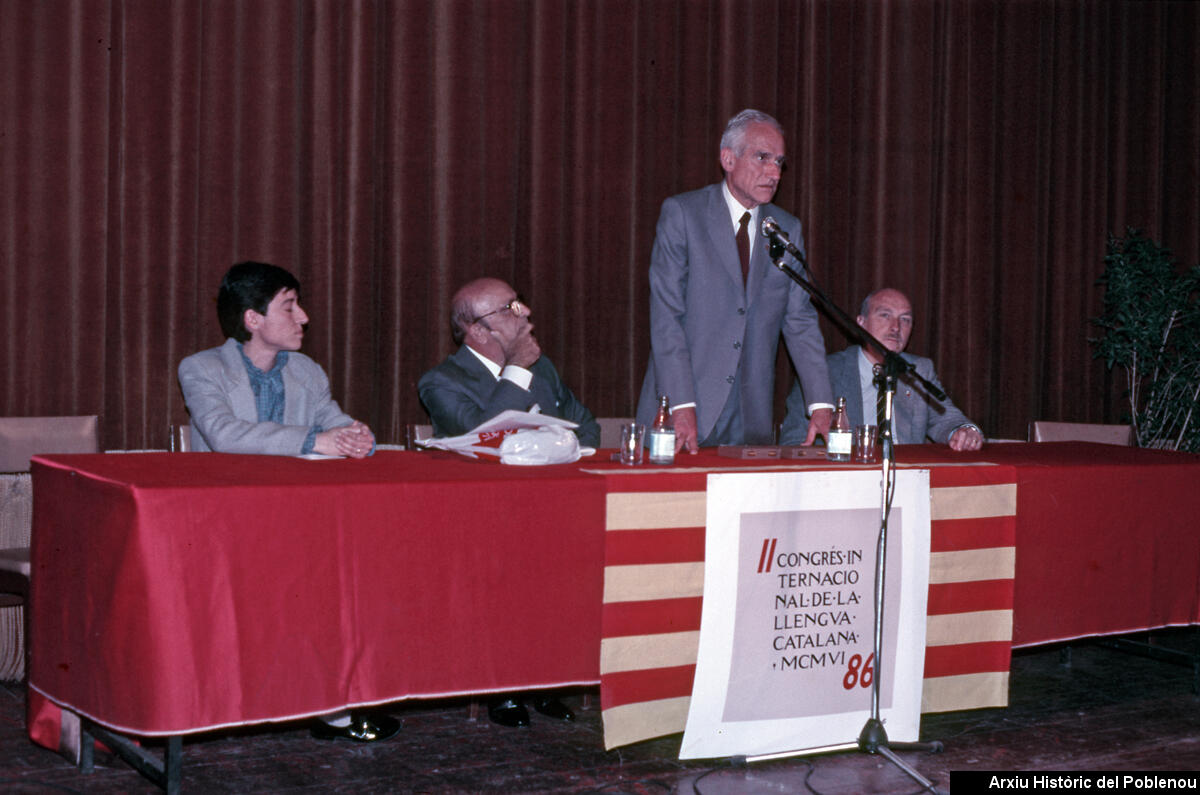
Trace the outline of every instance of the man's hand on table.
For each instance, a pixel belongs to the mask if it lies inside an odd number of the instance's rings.
[[[672,413],[672,418],[675,434],[675,440],[676,454],[686,448],[689,453],[693,455],[697,454],[699,450],[697,422],[695,408],[690,406],[683,408],[677,408]]]
[[[809,446],[813,445],[818,434],[826,438],[830,427],[832,423],[833,411],[828,408],[821,408],[813,411],[808,425],[807,437],[801,446]]]
[[[350,425],[322,432],[317,434],[313,448],[314,452],[326,455],[343,456],[362,459],[368,456],[373,448],[375,440],[373,434],[365,424],[356,421]]]
[[[952,435],[949,440],[949,445],[952,450],[957,451],[973,451],[981,449],[984,439],[982,433],[976,428],[969,426],[964,426],[957,429]]]

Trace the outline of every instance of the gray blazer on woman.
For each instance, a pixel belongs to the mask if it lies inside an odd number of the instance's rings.
[[[313,425],[328,430],[352,424],[354,420],[343,412],[331,396],[328,378],[321,367],[304,354],[290,351],[283,372],[285,402],[284,423],[259,422],[253,393],[238,344],[234,339],[227,339],[222,346],[199,352],[184,359],[178,367],[178,376],[192,425],[192,450],[252,454],[298,455]]]

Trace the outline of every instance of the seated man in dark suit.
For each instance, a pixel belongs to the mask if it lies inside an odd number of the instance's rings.
[[[946,443],[954,450],[978,450],[984,442],[983,432],[948,399],[939,402],[922,389],[918,382],[900,377],[893,403],[893,441],[898,444],[917,444],[929,439],[938,443]],[[912,333],[913,315],[911,304],[904,294],[892,288],[884,288],[871,293],[863,302],[857,322],[891,351],[914,363],[919,374],[940,387],[932,360],[903,352]],[[874,366],[882,362],[882,356],[855,345],[827,357],[833,394],[845,397],[850,424],[877,424],[877,389],[874,383]],[[796,383],[787,400],[787,414],[780,433],[780,444],[801,444],[805,439],[807,427],[803,397]]]
[[[583,446],[599,446],[599,426],[592,414],[563,383],[552,363],[542,355],[529,318],[532,312],[509,285],[499,279],[485,278],[469,282],[452,297],[451,320],[453,337],[461,348],[420,378],[418,387],[421,400],[430,416],[435,436],[454,436],[466,433],[505,410],[530,411],[537,405],[541,413],[578,423],[575,432]]]
[[[285,269],[265,263],[247,262],[234,265],[223,278],[217,297],[218,317],[227,342],[183,359],[177,371],[192,424],[192,441],[194,450],[251,454],[297,455],[313,453],[361,458],[372,454],[375,438],[367,426],[345,414],[331,397],[328,378],[320,366],[299,351],[308,317],[299,304],[299,281]],[[311,730],[314,738],[372,742],[395,736],[401,725],[394,717],[343,710],[320,718]]]
[[[453,339],[461,348],[420,378],[418,386],[421,401],[430,415],[435,436],[462,435],[507,409],[530,411],[536,406],[542,413],[578,423],[575,433],[582,445],[596,447],[599,443],[599,426],[591,412],[568,389],[549,360],[542,355],[529,318],[531,311],[508,284],[495,278],[482,278],[464,285],[452,297],[451,320]],[[509,697],[490,702],[489,717],[498,724],[513,727],[530,725],[529,712],[519,699]],[[556,698],[540,697],[533,703],[537,712],[562,720],[574,720],[573,712]]]

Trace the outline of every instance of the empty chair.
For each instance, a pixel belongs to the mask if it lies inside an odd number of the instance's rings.
[[[61,453],[94,453],[99,451],[97,416],[0,418],[0,474],[0,510],[0,609],[0,669],[0,679],[19,680],[25,676],[25,639],[28,628],[24,608],[29,593],[30,573],[30,540],[32,509],[32,484],[29,472],[31,457],[38,454]]]
[[[192,441],[193,430],[190,424],[174,425],[170,425],[170,437],[168,445],[168,450],[172,452],[191,452],[193,448]]]
[[[416,442],[428,440],[433,437],[433,428],[432,424],[418,424],[410,426],[406,430],[406,445],[415,445]],[[407,436],[412,436],[409,440]]]
[[[1076,441],[1085,441],[1124,446],[1131,446],[1134,442],[1133,430],[1131,425],[1034,421],[1030,428],[1030,441],[1037,442]]]
[[[601,417],[596,419],[600,427],[600,437],[599,448],[618,448],[620,444],[620,431],[621,425],[634,422],[636,420],[632,417]]]
[[[24,605],[28,599],[30,566],[29,544],[32,504],[32,484],[28,473],[0,473],[0,680],[18,681],[23,678],[25,670],[25,638],[26,630]]]
[[[423,442],[433,437],[432,424],[406,424],[404,430],[404,444],[391,444],[377,443],[375,449],[379,451],[386,450],[421,450],[426,449],[417,444],[418,440]]]

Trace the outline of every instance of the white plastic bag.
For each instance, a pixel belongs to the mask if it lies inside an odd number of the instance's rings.
[[[531,466],[570,463],[578,460],[583,454],[592,454],[594,450],[581,448],[577,437],[570,429],[560,426],[542,426],[544,427],[522,429],[505,437],[500,446],[500,459],[503,464]]]

